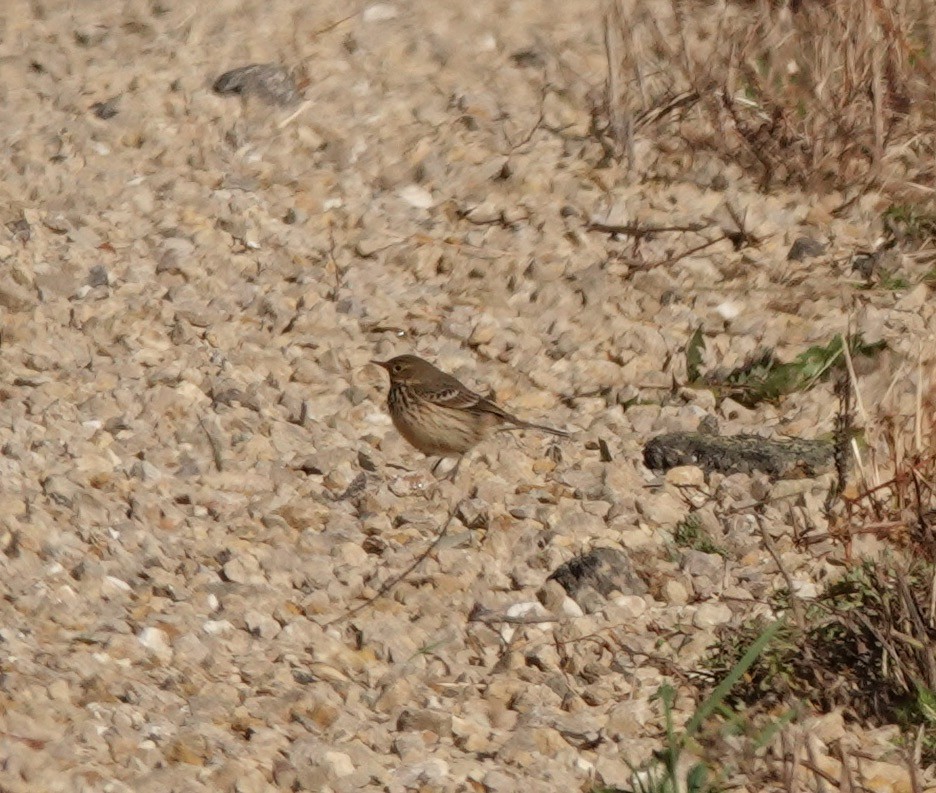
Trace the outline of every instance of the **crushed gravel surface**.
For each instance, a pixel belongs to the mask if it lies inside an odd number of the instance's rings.
[[[791,521],[806,519],[821,532],[829,475],[774,483],[756,472],[706,476],[690,465],[659,474],[644,467],[642,448],[656,434],[693,431],[715,413],[724,434],[814,438],[831,431],[836,408],[830,385],[753,410],[672,384],[686,379],[683,349],[697,327],[707,336],[707,365],[734,365],[764,345],[788,358],[857,324],[892,350],[863,376],[870,393],[880,393],[936,328],[928,287],[856,295],[847,257],[874,246],[881,208],[870,197],[833,216],[843,197],[767,194],[731,165],[671,153],[648,136],[635,139],[639,173],[600,164],[603,152],[589,134],[589,93],[606,73],[600,14],[583,0],[345,3],[255,0],[182,3],[6,0],[0,7],[0,335],[0,787],[12,793],[70,791],[570,791],[629,784],[631,769],[661,747],[664,713],[655,694],[665,680],[676,685],[676,727],[688,720],[701,698],[690,678],[721,628],[768,611],[766,596],[787,584],[744,505],[764,501],[761,518],[794,578],[805,585],[834,573],[842,551],[829,543],[797,547]],[[418,353],[523,418],[570,429],[568,441],[532,433],[499,433],[470,454],[453,481],[431,475],[431,463],[397,436],[385,411],[386,377],[369,360]],[[833,743],[851,740],[881,767],[879,791],[907,774],[888,737],[839,722],[815,731],[815,756],[834,773]],[[727,558],[675,546],[672,531],[692,510],[729,551]],[[589,228],[591,224],[706,225],[696,236],[661,232],[636,239]],[[597,548],[604,583],[580,588],[556,570]],[[759,245],[737,251],[728,237],[689,256],[679,253],[734,228],[730,208],[740,210]],[[216,93],[220,76],[251,64],[272,64],[260,89],[256,72],[234,92]],[[801,236],[817,240],[810,257],[786,256]]]

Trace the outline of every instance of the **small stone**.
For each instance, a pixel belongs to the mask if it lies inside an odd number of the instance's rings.
[[[158,468],[148,461],[144,460],[138,460],[131,468],[130,475],[145,482],[159,482],[163,477],[162,473]]]
[[[258,769],[254,768],[244,770],[238,777],[235,783],[234,788],[235,793],[270,793],[270,787],[265,778],[264,774]]]
[[[298,777],[295,766],[290,762],[284,758],[280,757],[275,760],[272,767],[273,780],[280,790],[295,790]]]
[[[910,289],[904,294],[900,298],[895,305],[895,309],[904,312],[917,312],[927,305],[930,300],[931,289],[926,283],[922,283]]]
[[[737,318],[741,313],[743,309],[743,305],[736,301],[725,301],[716,306],[716,311],[725,321],[729,322]]]
[[[106,266],[98,264],[91,268],[88,275],[87,284],[92,287],[106,286],[110,285],[109,276]]]
[[[867,280],[870,280],[878,265],[879,253],[858,253],[853,256],[851,264],[851,269]]]
[[[828,746],[844,737],[846,733],[843,715],[841,711],[837,710],[819,717],[816,717],[808,728],[808,732]]]
[[[14,240],[24,244],[30,240],[32,230],[29,221],[24,217],[6,223],[6,227],[10,232]]]
[[[281,629],[280,625],[272,616],[255,611],[248,611],[245,615],[245,623],[249,632],[254,636],[265,639],[271,639],[277,635]]]
[[[537,598],[542,605],[550,612],[554,614],[560,613],[562,609],[564,600],[569,599],[565,590],[557,581],[549,579],[540,588],[537,593]]]
[[[677,580],[673,579],[668,579],[663,587],[663,596],[668,603],[675,605],[685,605],[689,600],[689,594],[684,584]]]
[[[455,745],[459,747],[462,751],[471,752],[487,751],[491,744],[489,735],[491,731],[488,723],[480,723],[477,717],[468,718],[452,717],[452,733]]]
[[[168,744],[165,749],[165,757],[172,762],[195,766],[204,766],[210,751],[203,736],[192,735],[188,733],[183,733]]]
[[[908,793],[916,788],[906,765],[870,760],[863,760],[861,764],[861,775],[862,785],[867,790],[885,793]]]
[[[496,769],[486,773],[481,781],[484,790],[490,793],[507,793],[518,789],[518,780],[508,775],[502,771]]]
[[[125,581],[116,577],[108,575],[104,577],[101,588],[101,596],[106,598],[120,596],[132,591],[132,587]]]
[[[309,214],[303,209],[296,207],[290,207],[285,214],[283,218],[283,223],[290,225],[303,225],[309,218]]]
[[[257,583],[262,580],[262,575],[258,574],[256,560],[251,557],[246,557],[238,555],[226,562],[223,567],[224,578],[230,582],[243,584],[250,583]]]
[[[339,778],[349,776],[355,772],[355,767],[349,755],[341,752],[333,751],[325,751],[322,760],[322,766],[332,778]]]
[[[576,618],[584,616],[585,612],[579,604],[575,600],[567,596],[562,599],[558,609],[559,613],[572,618]]]
[[[786,257],[788,261],[802,261],[822,255],[826,250],[826,245],[812,238],[803,236],[796,239],[789,250]]]
[[[42,483],[43,490],[46,496],[56,503],[62,506],[71,506],[80,493],[79,487],[73,481],[61,476],[51,476]]]
[[[161,629],[153,627],[145,627],[140,632],[138,636],[140,644],[144,647],[152,654],[165,663],[172,657],[172,649],[166,632]]]
[[[399,783],[406,788],[420,788],[424,785],[428,787],[433,786],[449,776],[449,764],[441,758],[432,758],[421,762],[405,765],[397,769],[394,775]]]
[[[541,604],[535,601],[528,601],[513,604],[506,609],[506,615],[511,618],[538,618],[547,619],[549,615]]]
[[[675,467],[666,472],[665,478],[667,482],[676,486],[693,487],[697,487],[701,488],[705,486],[705,474],[703,470],[697,466],[687,465]]]
[[[392,746],[392,751],[399,757],[403,764],[415,763],[424,757],[427,741],[430,736],[424,736],[420,734],[407,733],[398,736],[393,739]]]
[[[210,635],[222,635],[230,632],[234,630],[234,626],[229,620],[209,620],[204,622],[202,627],[205,632]]]
[[[221,95],[235,94],[243,96],[255,96],[266,103],[286,107],[299,101],[300,95],[293,78],[287,70],[275,64],[266,63],[262,64],[253,64],[228,71],[216,79],[212,90]]]
[[[109,27],[99,24],[89,24],[78,28],[74,32],[74,37],[77,43],[83,47],[90,48],[101,44],[107,37],[109,33]]]
[[[97,102],[91,105],[91,110],[98,119],[105,120],[109,120],[118,114],[118,104],[120,97],[119,95],[102,102]]]
[[[57,234],[66,234],[73,229],[72,224],[65,215],[60,212],[46,214],[43,218],[43,224],[50,230]]]
[[[643,597],[636,595],[621,595],[613,600],[609,608],[604,609],[610,621],[615,622],[623,620],[633,620],[642,616],[647,611],[647,603]]]
[[[354,245],[354,251],[359,257],[367,259],[372,257],[389,246],[388,238],[381,236],[370,235],[359,238]]]
[[[570,470],[563,472],[559,478],[561,482],[574,489],[576,498],[584,500],[600,499],[604,495],[605,487],[603,470],[599,468],[593,468],[589,470]]]
[[[707,602],[699,605],[692,619],[692,624],[696,627],[702,630],[709,630],[730,621],[733,615],[731,610],[726,604],[715,602]]]
[[[0,281],[0,308],[4,308],[12,312],[22,312],[31,308],[36,302],[36,296],[8,278],[2,278]]]
[[[52,701],[67,702],[71,699],[71,693],[68,681],[63,679],[59,679],[52,682],[47,688],[47,695]]]
[[[514,51],[510,56],[511,61],[519,68],[527,68],[540,69],[544,68],[546,64],[545,59],[541,51],[534,47],[529,47]]]
[[[459,503],[456,510],[456,516],[466,528],[473,529],[486,529],[489,524],[489,513],[487,503],[479,499],[466,499]]]
[[[397,720],[397,729],[401,731],[430,731],[441,737],[449,737],[452,733],[452,713],[427,708],[419,709],[407,709],[402,711]]]
[[[635,504],[639,512],[652,527],[673,527],[685,518],[689,510],[689,506],[684,500],[679,498],[674,494],[667,491],[653,492],[641,497]]]
[[[653,708],[649,700],[641,698],[618,704],[611,708],[604,729],[615,739],[631,739],[643,733],[647,724],[653,717]]]
[[[368,23],[385,21],[396,18],[399,12],[395,6],[387,3],[376,3],[365,8],[362,14],[362,20]]]
[[[398,194],[403,201],[415,208],[425,210],[429,209],[433,206],[435,202],[430,192],[426,189],[418,185],[409,185],[399,189]]]
[[[793,579],[793,593],[799,598],[806,600],[810,600],[817,599],[820,595],[822,590],[816,582],[806,579],[798,578]]]
[[[637,575],[626,553],[613,548],[601,547],[574,558],[559,567],[549,576],[549,580],[556,580],[576,602],[588,613],[601,608],[604,600],[609,594],[616,591],[625,594],[644,595],[647,591],[646,585]]]
[[[681,565],[681,569],[693,576],[702,576],[714,581],[720,580],[723,576],[725,568],[725,561],[720,555],[708,553],[692,549],[688,549],[684,552]]]

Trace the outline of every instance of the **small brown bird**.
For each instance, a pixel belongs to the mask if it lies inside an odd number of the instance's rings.
[[[387,401],[389,412],[395,427],[410,444],[427,455],[459,455],[465,453],[501,425],[510,425],[504,429],[533,429],[568,438],[568,432],[520,420],[504,410],[492,401],[470,390],[454,377],[440,370],[425,360],[412,355],[402,355],[386,361],[371,361],[388,371],[390,378],[390,388]]]

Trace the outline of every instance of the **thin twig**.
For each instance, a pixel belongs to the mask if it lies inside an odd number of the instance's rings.
[[[212,453],[213,460],[217,471],[222,473],[224,466],[221,445],[215,436],[209,429],[203,418],[199,417],[199,423],[203,430],[208,440]]]
[[[468,617],[468,622],[477,622],[488,625],[508,624],[525,625],[552,623],[560,622],[559,618],[552,617],[520,616],[513,616],[495,613],[489,609],[478,604],[472,610]]]
[[[450,511],[447,518],[440,531],[427,548],[403,571],[383,584],[374,595],[345,613],[322,625],[322,627],[329,627],[344,621],[359,613],[387,594],[406,578],[435,550],[446,535],[450,525],[455,516],[458,504]]]
[[[620,159],[628,139],[632,124],[632,115],[625,110],[622,92],[624,82],[622,71],[624,60],[621,49],[624,32],[628,27],[624,21],[622,9],[618,0],[612,0],[605,16],[604,25],[604,43],[607,66],[607,76],[605,102],[608,124],[615,159]],[[629,151],[628,173],[633,170],[633,153]]]
[[[699,232],[711,226],[711,224],[703,223],[692,224],[683,226],[656,226],[652,225],[642,226],[635,224],[611,224],[594,221],[586,224],[586,230],[610,234],[618,234],[640,238],[652,235],[657,233],[672,232],[682,233],[687,232]]]
[[[853,777],[852,770],[848,762],[849,757],[843,748],[841,741],[837,741],[830,747],[833,755],[841,762],[841,773],[838,793],[857,793]]]
[[[920,776],[920,768],[922,749],[922,743],[926,730],[925,726],[921,724],[918,729],[913,744],[913,751],[907,753],[907,761],[912,793],[923,793],[923,785]]]
[[[320,28],[312,32],[309,36],[311,40],[335,28],[361,14],[364,10],[363,5],[358,10]]]
[[[290,124],[311,106],[312,102],[309,100],[305,100],[296,110],[277,124],[277,129],[281,130]]]
[[[328,232],[329,230],[329,258],[333,267],[335,283],[329,294],[329,298],[334,302],[338,300],[339,294],[342,287],[343,271],[338,262],[336,256],[337,245],[335,240],[334,227],[333,223],[329,221]]]
[[[47,740],[31,738],[7,732],[0,732],[0,737],[13,741],[19,742],[24,744],[30,748],[37,751],[44,749],[48,742]]]
[[[517,152],[517,150],[530,142],[535,134],[543,125],[546,113],[545,108],[546,97],[551,89],[550,83],[545,83],[542,89],[541,93],[538,116],[532,127],[529,130],[517,143],[512,143],[504,128],[504,136],[507,140],[509,150],[503,155],[507,157]]]
[[[772,538],[764,525],[761,514],[755,514],[754,516],[759,528],[761,536],[767,549],[784,579],[790,594],[790,601],[798,628],[803,632],[806,628],[806,622],[802,603],[796,593],[793,579],[782,562],[781,557]]]
[[[667,266],[675,263],[686,257],[690,256],[725,240],[731,241],[731,236],[726,233],[715,239],[686,250],[680,253],[651,266]],[[645,269],[650,269],[649,264]]]
[[[837,786],[838,781],[831,774],[820,768],[817,755],[812,741],[807,738],[804,742],[807,753],[809,757],[809,761],[802,761],[803,767],[812,772],[817,784],[817,793],[826,793],[826,782]]]

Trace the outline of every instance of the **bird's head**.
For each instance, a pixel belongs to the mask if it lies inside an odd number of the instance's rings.
[[[386,361],[371,361],[375,364],[385,369],[389,374],[391,383],[409,383],[420,380],[433,373],[435,367],[414,355],[401,355]]]

